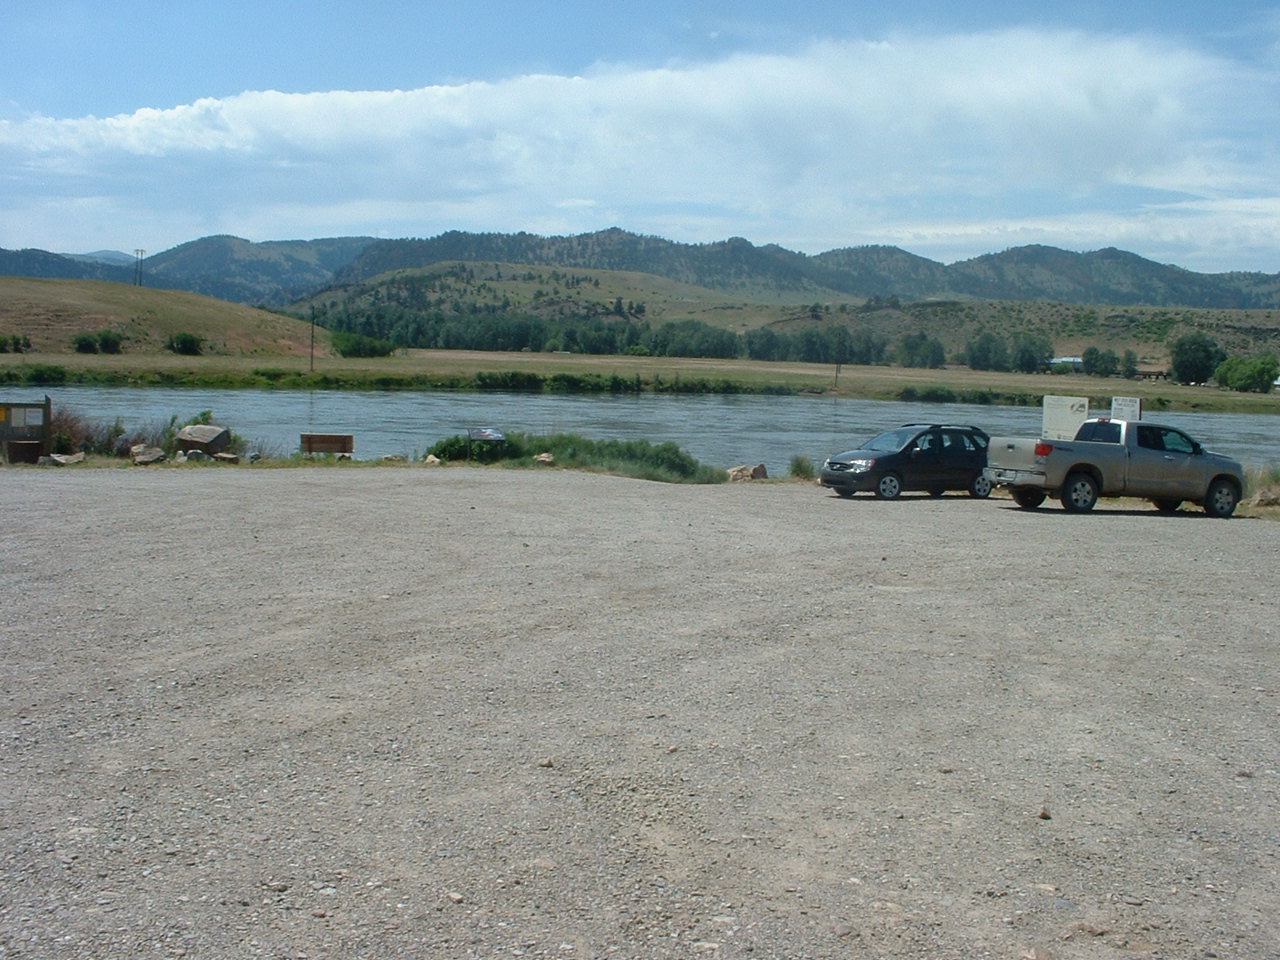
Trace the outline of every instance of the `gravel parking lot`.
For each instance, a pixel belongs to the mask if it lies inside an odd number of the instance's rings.
[[[811,484],[774,482],[692,487],[571,473],[412,467],[3,469],[5,614],[0,620],[0,958],[718,957],[723,958],[1280,958],[1280,701],[1277,672],[1277,525],[1105,504],[1085,517],[963,497],[841,500]]]

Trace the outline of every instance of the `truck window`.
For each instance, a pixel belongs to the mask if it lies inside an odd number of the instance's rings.
[[[1121,440],[1120,435],[1120,424],[1112,421],[1104,421],[1100,422],[1087,422],[1080,427],[1075,439],[1082,441],[1120,444]]]
[[[1161,430],[1164,450],[1192,455],[1195,449],[1195,445],[1190,438],[1178,431],[1170,429]]]
[[[1156,427],[1145,425],[1139,425],[1137,429],[1137,442],[1139,447],[1163,452],[1166,448],[1164,438],[1165,432]]]

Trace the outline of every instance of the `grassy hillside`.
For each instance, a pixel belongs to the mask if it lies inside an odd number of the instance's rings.
[[[953,365],[944,370],[846,365],[842,371],[820,364],[551,353],[505,353],[452,350],[408,350],[383,359],[345,359],[330,352],[327,332],[304,320],[193,294],[94,281],[0,278],[0,337],[29,336],[32,354],[0,354],[0,375],[24,365],[53,364],[65,369],[73,381],[311,388],[397,388],[476,387],[478,375],[515,371],[542,378],[612,378],[652,389],[699,383],[712,390],[724,382],[755,391],[781,390],[892,399],[904,391],[988,397],[984,402],[1031,402],[1044,393],[1143,396],[1154,408],[1280,412],[1280,395],[1239,394],[1159,382],[977,372]],[[1169,343],[1184,333],[1203,329],[1234,353],[1280,350],[1280,311],[1251,311],[1084,307],[1049,303],[933,302],[875,307],[856,302],[795,305],[755,302],[642,273],[456,264],[391,275],[374,282],[331,291],[303,306],[389,309],[408,277],[424,277],[431,297],[441,305],[486,303],[539,311],[594,309],[612,311],[620,299],[625,314],[616,322],[639,322],[638,305],[646,323],[692,318],[739,333],[766,325],[785,331],[836,323],[872,328],[887,339],[923,331],[942,340],[952,355],[981,330],[1047,333],[1059,354],[1078,354],[1088,345],[1119,351],[1133,348],[1149,368],[1164,368]],[[125,337],[121,355],[86,355],[73,352],[72,337],[110,329]],[[179,357],[163,348],[168,337],[184,331],[205,338],[205,356]],[[315,357],[310,353],[313,328],[316,334]]]
[[[1114,307],[1026,301],[925,301],[878,307],[859,298],[820,302],[779,302],[777,297],[754,300],[645,273],[529,266],[509,263],[448,263],[384,273],[367,281],[330,289],[288,309],[300,317],[315,315],[321,324],[331,324],[345,314],[385,315],[390,323],[406,314],[465,318],[479,310],[514,311],[545,319],[591,315],[656,325],[692,319],[740,334],[762,326],[789,333],[836,323],[855,329],[866,328],[892,344],[905,334],[925,333],[941,341],[950,357],[958,356],[978,334],[988,330],[1006,338],[1022,333],[1042,334],[1053,343],[1057,355],[1080,355],[1089,345],[1119,353],[1132,348],[1145,368],[1164,369],[1169,363],[1169,347],[1178,337],[1198,331],[1210,334],[1230,353],[1280,352],[1280,309],[1239,310],[1156,307]]]
[[[31,339],[33,357],[73,353],[72,338],[79,333],[95,334],[108,329],[122,335],[124,356],[164,353],[164,344],[174,334],[186,332],[205,338],[207,354],[234,356],[308,356],[311,348],[312,325],[298,319],[196,294],[97,281],[0,277],[0,336],[22,335]],[[317,331],[317,351],[328,352],[328,336],[324,331]]]

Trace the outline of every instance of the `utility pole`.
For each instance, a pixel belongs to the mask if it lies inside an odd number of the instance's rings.
[[[142,249],[134,249],[135,259],[135,266],[134,285],[138,286],[142,286],[142,262],[145,255],[146,251]]]

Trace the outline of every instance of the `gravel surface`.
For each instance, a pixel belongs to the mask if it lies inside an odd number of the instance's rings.
[[[411,468],[5,469],[0,747],[0,958],[688,958],[1280,958],[1280,681],[1277,676],[1277,526],[1259,520],[1210,521],[1196,508],[1168,518],[1136,503],[1082,517],[963,497],[841,500],[807,483],[760,483],[690,488],[573,473]]]

